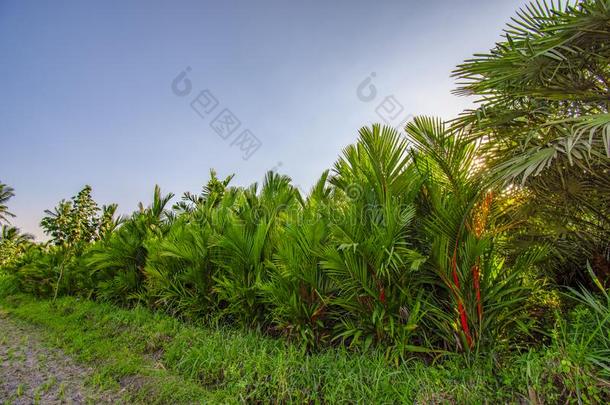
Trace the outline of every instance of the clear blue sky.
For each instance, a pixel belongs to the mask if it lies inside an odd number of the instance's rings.
[[[88,2],[0,0],[0,76],[2,92],[0,103],[0,180],[14,187],[17,195],[8,205],[17,216],[13,224],[42,237],[38,224],[45,209],[54,207],[60,199],[72,197],[85,183],[93,186],[95,199],[101,203],[118,202],[122,213],[131,212],[139,201],[149,202],[154,184],[179,195],[185,191],[198,191],[208,178],[209,167],[216,168],[220,175],[236,174],[236,185],[260,181],[266,171],[275,167],[307,190],[323,170],[330,167],[344,146],[354,141],[359,127],[380,120],[375,108],[391,94],[404,108],[400,116],[424,114],[451,118],[470,105],[469,101],[449,94],[455,85],[449,74],[455,65],[473,53],[488,50],[500,37],[500,31],[524,0],[382,1],[110,1]],[[225,141],[209,125],[223,108],[229,108],[242,125]],[[247,161],[233,142],[243,129],[249,129],[263,144]],[[202,118],[189,105],[204,88],[218,100],[217,108]],[[172,92],[172,81],[188,65],[192,93],[181,98]],[[367,103],[357,96],[358,86],[373,72],[377,97]]]

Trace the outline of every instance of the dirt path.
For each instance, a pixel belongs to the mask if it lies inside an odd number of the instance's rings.
[[[100,392],[93,387],[84,385],[85,378],[92,374],[92,369],[80,365],[60,350],[44,347],[39,338],[39,332],[35,327],[12,320],[0,313],[0,404],[114,404],[123,402],[119,393],[106,391]]]

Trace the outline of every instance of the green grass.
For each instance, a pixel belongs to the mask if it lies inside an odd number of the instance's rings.
[[[507,356],[489,356],[469,366],[461,356],[450,357],[435,365],[427,365],[421,360],[413,360],[397,366],[389,365],[380,352],[361,354],[334,349],[308,355],[297,346],[250,331],[215,328],[185,324],[173,318],[141,308],[126,310],[109,305],[67,297],[56,301],[38,300],[26,295],[14,295],[0,299],[3,312],[14,319],[40,326],[46,343],[63,349],[77,359],[94,367],[95,373],[88,383],[102,387],[118,389],[127,386],[133,402],[179,403],[292,402],[363,403],[432,402],[468,403],[531,401],[533,397],[553,402],[570,397],[570,370],[560,369],[562,354],[551,350]],[[593,402],[602,395],[592,379],[579,380],[579,391],[587,393]],[[589,376],[579,368],[579,376]]]

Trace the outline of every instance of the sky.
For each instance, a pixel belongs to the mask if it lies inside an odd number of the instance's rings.
[[[149,204],[155,183],[179,196],[186,191],[199,192],[213,167],[222,177],[235,173],[234,186],[260,182],[269,169],[288,175],[306,192],[325,169],[331,168],[343,148],[357,139],[358,128],[378,121],[397,127],[414,115],[434,115],[449,120],[472,105],[472,100],[450,94],[457,84],[450,76],[454,67],[474,53],[488,51],[500,38],[502,29],[525,0],[361,1],[357,0],[315,1],[42,1],[0,0],[0,181],[14,188],[16,196],[9,201],[9,210],[18,216],[11,223],[42,240],[46,239],[39,225],[45,209],[51,209],[62,199],[68,199],[89,183],[93,188],[93,196],[99,204],[119,203],[119,213],[131,213],[140,201]]]

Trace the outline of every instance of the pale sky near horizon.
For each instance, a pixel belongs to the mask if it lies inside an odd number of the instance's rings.
[[[295,183],[307,191],[323,170],[330,168],[345,146],[355,141],[358,128],[385,119],[395,124],[411,115],[435,115],[449,120],[471,105],[469,100],[450,94],[456,83],[449,75],[456,65],[474,53],[488,51],[500,38],[502,29],[525,0],[383,1],[166,1],[0,1],[0,78],[3,92],[0,104],[0,181],[14,187],[16,195],[9,203],[9,209],[18,216],[11,223],[43,240],[39,224],[43,211],[76,194],[86,184],[90,184],[99,204],[118,203],[121,214],[133,211],[139,201],[149,204],[155,183],[165,192],[199,192],[214,167],[221,177],[236,172],[234,183],[239,186],[262,180],[265,172],[273,168],[292,177]],[[187,66],[191,92],[182,96],[175,94],[186,88],[182,80],[172,89],[172,82]],[[255,151],[253,136],[261,143]],[[377,90],[371,94],[369,84]]]

